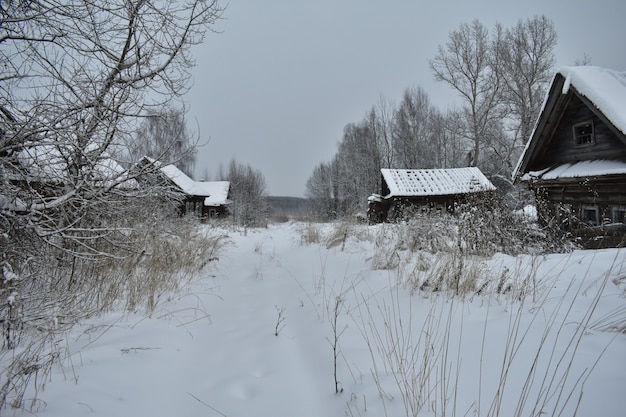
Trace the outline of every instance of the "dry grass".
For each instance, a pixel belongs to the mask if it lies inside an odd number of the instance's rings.
[[[302,244],[319,244],[322,239],[322,228],[321,224],[312,222],[308,222],[299,226],[298,230]]]
[[[500,214],[494,215],[495,210],[468,209],[456,215],[444,213],[428,215],[420,214],[400,223],[386,223],[372,226],[346,221],[334,223],[329,227],[314,223],[306,223],[300,229],[301,243],[306,244],[321,244],[327,248],[339,247],[343,250],[349,239],[374,243],[374,251],[369,263],[374,270],[396,270],[397,281],[405,285],[413,291],[438,292],[444,291],[459,296],[469,296],[493,294],[508,294],[519,301],[529,295],[536,295],[536,270],[541,254],[551,251],[555,245],[554,241],[540,239],[544,232],[526,218]],[[525,253],[532,258],[528,269],[526,258],[521,258],[514,269],[494,268],[488,260],[497,253],[521,256]],[[572,250],[572,245],[563,245],[562,251]]]
[[[508,308],[508,328],[504,334],[491,334],[489,311],[486,312],[482,341],[471,334],[468,339],[463,335],[464,321],[467,300],[457,297],[430,297],[430,310],[426,316],[416,314],[413,307],[414,297],[404,297],[396,285],[386,296],[362,298],[353,319],[370,352],[372,376],[382,402],[391,404],[398,396],[402,401],[405,415],[463,416],[470,415],[493,417],[501,416],[576,415],[585,382],[594,368],[576,369],[574,365],[581,340],[590,328],[608,326],[615,331],[613,324],[618,317],[623,318],[623,309],[609,316],[592,320],[610,273],[606,274],[606,278],[601,282],[582,317],[571,317],[572,307],[581,301],[582,283],[580,288],[571,286],[565,295],[554,304],[553,296],[547,287],[530,306],[523,302],[511,303]],[[483,378],[483,373],[496,371],[496,378]],[[463,364],[464,359],[475,364],[467,369]],[[479,358],[467,356],[468,352],[479,353]],[[468,407],[468,396],[477,398]],[[461,392],[465,401],[461,404]],[[538,333],[540,337],[529,336]]]
[[[11,314],[11,321],[2,330],[3,344],[0,356],[3,383],[0,387],[0,410],[7,406],[36,409],[40,404],[36,398],[37,390],[43,386],[52,365],[62,357],[69,357],[64,347],[58,345],[59,335],[69,331],[74,325],[88,317],[121,308],[131,311],[143,310],[148,314],[152,313],[161,301],[186,287],[211,262],[217,259],[224,244],[225,235],[216,230],[208,229],[189,219],[180,219],[169,222],[137,223],[134,228],[113,232],[121,234],[108,242],[116,241],[115,247],[105,240],[98,246],[104,255],[95,259],[62,256],[52,248],[42,248],[38,259],[26,265],[19,273],[19,287],[15,288],[15,303],[4,307],[2,314]],[[35,398],[27,401],[23,396],[29,386],[34,387]]]
[[[336,246],[352,238],[373,243],[374,253],[371,259],[371,269],[390,270],[390,296],[379,301],[374,297],[361,299],[355,312],[350,313],[370,352],[372,377],[384,407],[400,396],[407,417],[426,413],[437,416],[570,415],[578,410],[585,383],[592,369],[574,370],[578,346],[584,334],[590,329],[624,333],[624,309],[619,309],[605,316],[592,319],[606,281],[601,285],[582,319],[569,316],[574,303],[579,303],[580,288],[571,288],[556,305],[547,306],[552,284],[538,282],[537,273],[545,252],[568,252],[574,247],[568,243],[544,239],[546,233],[525,219],[517,223],[508,216],[489,217],[477,210],[463,216],[421,216],[402,223],[371,226],[336,224],[329,240],[320,238],[318,243],[331,242]],[[476,298],[487,303],[494,299],[505,300],[510,321],[505,335],[500,333],[496,352],[487,337],[490,320],[487,311],[477,374],[467,375],[461,362],[469,339],[463,337],[463,309]],[[431,303],[431,312],[417,320],[410,304],[413,297],[401,297],[399,291],[404,287],[412,294],[418,292]],[[476,389],[478,399],[468,407],[459,403],[460,392]],[[493,372],[494,368],[500,372],[494,384],[482,378],[485,371]],[[352,397],[347,409],[362,414]],[[528,336],[537,332],[542,335],[538,339]],[[576,327],[573,332],[569,329],[575,319]]]

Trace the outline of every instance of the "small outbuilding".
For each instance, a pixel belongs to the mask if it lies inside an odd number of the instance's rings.
[[[229,213],[229,207],[231,203],[229,199],[230,185],[230,181],[195,181],[188,176],[173,164],[162,166],[159,162],[145,156],[137,165],[145,170],[145,164],[150,164],[156,168],[161,181],[165,182],[184,195],[183,201],[179,210],[181,214],[187,214],[194,213],[201,218],[208,218],[223,217]]]
[[[483,194],[494,192],[496,188],[477,167],[466,167],[464,168],[436,169],[381,169],[382,185],[380,194],[372,194],[368,199],[368,218],[370,222],[379,222],[386,221],[389,217],[396,218],[407,210],[420,212],[443,211],[452,212],[457,204],[467,201],[470,196],[477,197]]]
[[[626,200],[626,73],[593,66],[562,67],[554,77],[533,132],[513,173],[514,182],[526,183],[535,194],[539,218],[545,224],[554,224],[580,238],[589,247],[623,246],[625,234]]]

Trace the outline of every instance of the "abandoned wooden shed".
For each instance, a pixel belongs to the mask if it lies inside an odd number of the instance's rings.
[[[477,167],[468,167],[464,168],[436,169],[381,169],[382,182],[381,193],[371,195],[368,200],[368,218],[370,222],[377,222],[386,221],[389,217],[395,218],[407,210],[424,212],[435,211],[453,211],[456,204],[466,201],[469,196],[477,196],[495,191],[495,187]]]
[[[159,162],[145,156],[137,165],[146,172],[145,166],[148,164],[155,166],[158,177],[157,181],[161,181],[169,184],[179,192],[184,195],[179,211],[182,214],[187,214],[194,213],[199,217],[204,219],[208,218],[223,217],[229,213],[229,207],[231,203],[229,199],[230,185],[230,181],[195,181],[188,176],[173,164],[162,166]]]
[[[620,246],[624,245],[626,206],[626,73],[593,66],[562,67],[554,77],[533,132],[513,173],[513,181],[527,184],[535,194],[539,218],[545,224],[554,224],[580,238],[587,247]]]

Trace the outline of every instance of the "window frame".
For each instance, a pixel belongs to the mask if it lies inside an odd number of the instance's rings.
[[[601,225],[600,220],[600,211],[598,206],[589,204],[590,205],[582,205],[580,208],[580,219],[581,223],[591,227],[597,226]],[[595,222],[590,222],[585,213],[586,211],[591,212],[595,212]]]
[[[595,127],[592,119],[587,121],[576,123],[572,126],[573,138],[575,147],[579,148],[593,146],[596,144],[595,133]],[[589,125],[591,129],[591,132],[587,134],[579,134],[578,129],[582,127]],[[589,140],[582,141],[580,140],[583,138],[589,137]]]
[[[611,209],[611,221],[614,223],[619,223],[626,224],[626,206],[612,206]],[[618,217],[618,213],[622,213],[619,216],[619,220]]]

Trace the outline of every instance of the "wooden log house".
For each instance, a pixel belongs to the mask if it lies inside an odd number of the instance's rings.
[[[535,194],[539,218],[545,224],[554,224],[571,233],[588,247],[623,246],[625,235],[626,201],[626,73],[598,67],[583,66],[561,68],[554,77],[533,132],[513,173],[513,181],[526,183]]]
[[[221,218],[230,214],[229,207],[232,201],[229,199],[230,185],[230,181],[195,181],[188,176],[173,164],[163,166],[161,163],[151,158],[143,157],[137,165],[137,170],[151,171],[146,169],[146,165],[152,165],[158,174],[156,181],[168,184],[184,196],[179,208],[180,215],[195,213],[200,219]]]

